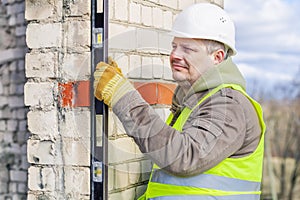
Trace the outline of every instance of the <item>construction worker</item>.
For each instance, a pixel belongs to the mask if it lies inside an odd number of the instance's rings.
[[[123,75],[114,61],[110,60],[108,64],[102,62],[98,64],[95,74],[97,84],[95,92],[95,96],[110,106],[122,123],[128,135],[132,137],[142,152],[146,154],[155,163],[150,178],[146,192],[140,199],[180,200],[184,199],[219,200],[258,200],[260,196],[260,190],[262,174],[264,139],[265,126],[263,121],[261,106],[245,93],[245,81],[231,57],[236,54],[235,43],[235,29],[232,21],[223,9],[215,5],[206,3],[198,3],[184,9],[176,18],[171,33],[174,37],[170,57],[170,63],[174,80],[179,84],[174,93],[170,116],[165,124],[157,114]]]

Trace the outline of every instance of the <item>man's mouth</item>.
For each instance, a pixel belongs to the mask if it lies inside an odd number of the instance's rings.
[[[187,69],[189,68],[185,65],[179,64],[181,63],[172,62],[172,68],[175,70],[179,71],[183,69]]]

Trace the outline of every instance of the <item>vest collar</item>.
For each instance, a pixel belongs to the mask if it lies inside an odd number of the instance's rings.
[[[187,107],[192,108],[209,90],[214,88],[222,84],[236,84],[241,86],[245,91],[246,85],[245,80],[236,65],[232,61],[231,57],[230,57],[218,65],[209,69],[194,83],[189,91],[185,94],[180,86],[176,87],[174,98],[173,96],[172,110],[177,109],[181,107]]]

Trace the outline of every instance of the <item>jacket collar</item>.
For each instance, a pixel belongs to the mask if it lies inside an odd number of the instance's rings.
[[[207,92],[212,89],[222,84],[236,84],[241,86],[245,91],[246,85],[245,80],[237,67],[233,62],[230,57],[218,65],[209,69],[194,83],[186,94],[184,93],[182,88],[179,85],[176,89],[173,97],[172,110],[179,107],[183,107],[188,106],[186,107],[192,108],[201,98]]]

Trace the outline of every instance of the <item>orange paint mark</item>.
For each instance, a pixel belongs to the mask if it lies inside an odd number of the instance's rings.
[[[71,81],[73,82],[61,83],[58,84],[59,88],[59,100],[61,107],[86,107],[90,106],[90,82],[88,81]]]
[[[63,107],[72,107],[73,103],[73,95],[74,97],[73,88],[73,82],[68,82],[66,83],[60,83],[58,84],[59,90],[59,97],[60,105]]]

